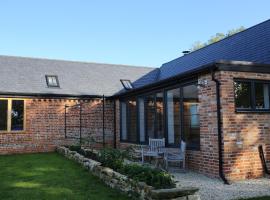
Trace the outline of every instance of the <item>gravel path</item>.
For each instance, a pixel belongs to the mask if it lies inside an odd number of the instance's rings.
[[[243,181],[237,182],[230,185],[225,185],[221,180],[217,179],[213,179],[197,173],[191,172],[186,172],[182,173],[171,173],[174,175],[175,179],[180,185],[185,186],[192,186],[200,188],[199,193],[201,200],[229,200],[233,199],[246,198],[260,196],[270,196],[270,179],[263,178]]]

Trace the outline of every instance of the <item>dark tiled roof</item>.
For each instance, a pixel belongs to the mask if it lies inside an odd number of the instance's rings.
[[[227,38],[198,50],[191,53],[178,58],[162,65],[160,69],[159,77],[156,81],[163,80],[195,69],[207,64],[220,60],[246,61],[258,63],[270,64],[270,20],[266,21]]]
[[[154,68],[119,65],[94,63],[66,61],[59,60],[43,59],[30,58],[7,56],[0,56],[0,94],[14,93],[37,94],[50,94],[78,96],[83,95],[89,95],[98,96],[102,95],[109,96],[113,95],[123,89],[120,79],[128,79],[134,82],[153,70]],[[60,83],[60,88],[48,88],[45,79],[45,75],[57,75]],[[142,80],[143,83],[151,80]]]

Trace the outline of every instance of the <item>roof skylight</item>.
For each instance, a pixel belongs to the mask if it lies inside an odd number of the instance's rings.
[[[126,90],[130,90],[133,89],[133,86],[130,80],[124,80],[122,79],[120,80],[123,86]]]
[[[54,75],[45,75],[46,81],[48,87],[58,87],[59,88],[60,87],[58,79],[58,76]]]

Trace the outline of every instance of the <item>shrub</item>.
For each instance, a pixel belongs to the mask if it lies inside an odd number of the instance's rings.
[[[122,166],[121,171],[120,169],[121,173],[125,174],[129,177],[137,181],[139,181],[147,183],[147,184],[152,186],[157,189],[164,188],[170,188],[175,187],[175,183],[173,182],[172,177],[169,173],[162,171],[158,169],[154,169],[150,167],[136,164],[129,164],[127,165]]]
[[[102,163],[103,166],[109,167],[115,170],[122,168],[123,164],[125,158],[128,158],[128,155],[126,151],[122,151],[118,149],[106,148],[105,148],[101,150],[98,155],[98,161]]]
[[[123,174],[136,181],[144,182],[147,184],[152,186],[157,189],[164,188],[171,188],[175,186],[175,185],[172,179],[172,176],[168,173],[158,169],[154,169],[148,166],[141,165],[135,164],[124,164],[124,159],[130,159],[131,157],[130,151],[133,150],[129,148],[125,150],[122,150],[110,148],[105,148],[99,151],[98,155],[91,151],[85,151],[79,146],[75,145],[69,147],[70,150],[75,151],[87,157],[101,162],[103,166],[111,168],[116,171]]]
[[[81,152],[81,146],[79,145],[71,145],[70,147],[69,145],[69,150],[78,152],[78,154],[80,150]]]

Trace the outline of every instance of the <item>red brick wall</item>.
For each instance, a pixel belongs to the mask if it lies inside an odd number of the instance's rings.
[[[233,78],[242,78],[255,79],[270,80],[270,74],[263,74],[240,72],[227,72],[223,71],[220,73],[221,89],[222,112],[224,143],[224,166],[227,179],[235,180],[261,177],[263,173],[261,162],[258,151],[258,145],[263,145],[268,162],[270,161],[270,113],[235,113]],[[270,167],[269,163],[267,167]]]
[[[199,99],[200,129],[200,151],[194,151],[188,150],[187,152],[188,168],[213,177],[219,177],[218,167],[219,168],[218,161],[219,163],[218,156],[218,143],[217,126],[216,97],[216,93],[215,82],[213,82],[210,74],[209,74],[199,76],[199,80],[207,80],[208,84],[205,87],[199,86]]]
[[[44,152],[53,151],[57,145],[70,143],[70,142],[74,143],[74,140],[65,140],[64,125],[64,105],[74,105],[80,102],[77,100],[51,99],[25,99],[26,103],[26,128],[24,132],[20,133],[13,132],[7,133],[0,133],[0,154],[24,153],[33,152]],[[102,101],[98,100],[82,100],[82,136],[84,137],[87,135],[91,134],[96,141],[101,142],[97,146],[102,146]],[[109,101],[106,101],[105,112],[105,140],[108,145],[113,145],[113,102]],[[79,109],[72,108],[67,110],[67,121],[68,125],[77,126],[72,128],[70,126],[67,130],[69,136],[78,136],[79,129],[78,125],[79,119]]]

